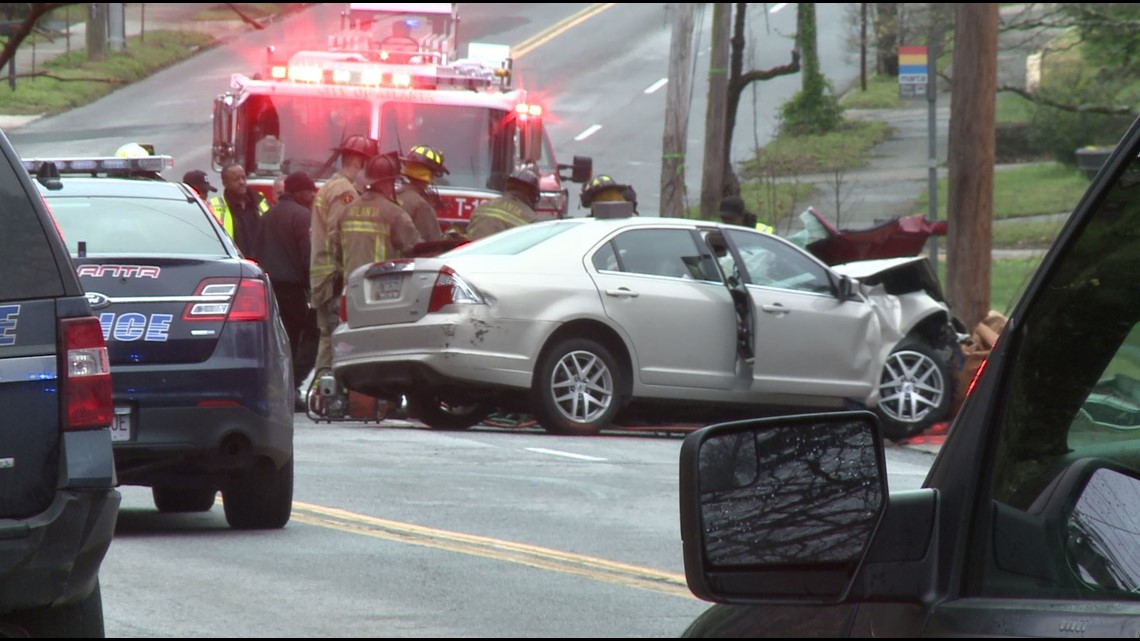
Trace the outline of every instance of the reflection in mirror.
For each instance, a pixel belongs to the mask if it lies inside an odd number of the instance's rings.
[[[1068,521],[1066,548],[1069,561],[1083,582],[1092,588],[1140,594],[1140,480],[1110,469],[1100,469],[1093,473],[1081,494]]]
[[[886,497],[871,425],[856,419],[823,429],[807,424],[760,426],[754,429],[713,436],[701,444],[699,470],[699,490],[707,560],[713,566],[725,567],[762,565],[858,563],[871,538]]]

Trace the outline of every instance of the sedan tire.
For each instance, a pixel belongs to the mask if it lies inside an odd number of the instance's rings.
[[[620,409],[620,393],[623,383],[623,375],[617,360],[605,346],[589,338],[570,338],[555,344],[540,360],[536,374],[534,391],[540,424],[546,430],[554,433],[570,435],[594,435],[609,426]]]
[[[422,422],[430,428],[440,430],[466,430],[482,422],[493,411],[490,406],[482,402],[458,401],[446,398],[437,393],[410,393],[406,395],[409,416]]]
[[[901,342],[889,356],[881,374],[879,385],[880,400],[876,409],[882,423],[883,434],[886,438],[897,441],[918,435],[935,423],[947,417],[952,400],[948,367],[929,344],[922,340],[911,338]]]

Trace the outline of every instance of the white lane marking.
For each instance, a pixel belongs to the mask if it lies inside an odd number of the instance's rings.
[[[593,461],[605,461],[605,458],[601,458],[553,450],[542,448],[525,448],[529,451],[537,453],[552,454],[550,455],[561,456],[582,460]]]
[[[655,92],[659,89],[667,84],[668,80],[667,78],[662,78],[644,90],[643,94],[651,94]]]
[[[774,14],[783,9],[789,5],[789,3],[775,3],[769,10],[769,14]]]
[[[576,141],[581,141],[587,138],[595,133],[602,128],[601,125],[596,124],[591,126],[578,135],[573,139]]]

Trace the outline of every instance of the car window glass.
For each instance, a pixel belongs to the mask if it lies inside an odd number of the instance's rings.
[[[84,242],[88,255],[131,253],[217,256],[227,254],[222,239],[209,219],[209,213],[196,203],[180,199],[85,197],[52,198],[49,194],[48,201],[65,239],[69,252],[74,255],[78,253],[78,243]]]
[[[560,222],[556,224],[534,224],[516,227],[509,229],[481,239],[476,243],[470,243],[462,245],[450,251],[446,255],[514,255],[535,247],[555,237],[572,230],[584,221],[577,222]]]
[[[831,282],[825,269],[795,248],[772,237],[740,230],[729,230],[725,232],[735,244],[740,254],[749,284],[823,294],[831,294]]]
[[[700,266],[701,254],[691,232],[686,229],[637,229],[624,232],[618,235],[611,241],[622,272],[677,278],[705,280]]]
[[[1033,515],[1041,504],[1056,503],[1055,489],[1063,475],[1079,461],[1096,460],[1126,469],[1140,470],[1140,298],[1140,255],[1135,250],[1135,231],[1140,223],[1140,166],[1134,160],[1124,179],[1120,180],[1096,207],[1083,231],[1051,267],[1046,286],[1037,290],[1033,303],[1020,313],[1018,339],[1013,369],[1002,398],[1004,405],[994,470],[993,499],[1009,507]],[[1037,586],[1034,593],[1072,594],[1064,586],[1079,585],[1091,599],[1110,594],[1087,581],[1076,581],[1072,567],[1059,551],[1052,570],[1057,579]],[[1140,491],[1119,492],[1115,510],[1140,512]],[[1005,522],[997,520],[995,538],[1008,537],[1013,534],[999,531]],[[1064,497],[1071,512],[1078,496]],[[1063,541],[1057,541],[1049,549],[1063,550]],[[1003,565],[1000,548],[996,563]],[[989,581],[996,591],[997,579]]]
[[[0,280],[0,301],[34,298],[58,297],[65,293],[64,286],[60,279],[59,268],[41,220],[24,189],[9,166],[4,166],[0,172],[0,198],[4,204],[0,211],[0,256],[5,277]]]

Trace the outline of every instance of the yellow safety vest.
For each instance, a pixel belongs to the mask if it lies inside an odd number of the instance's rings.
[[[229,237],[234,239],[233,216],[229,208],[228,204],[223,196],[215,196],[210,198],[209,204],[215,216]],[[269,208],[267,200],[262,196],[258,203],[258,213],[259,217],[263,216]]]
[[[770,234],[774,234],[775,232],[774,227],[760,222],[755,223],[755,230]]]

